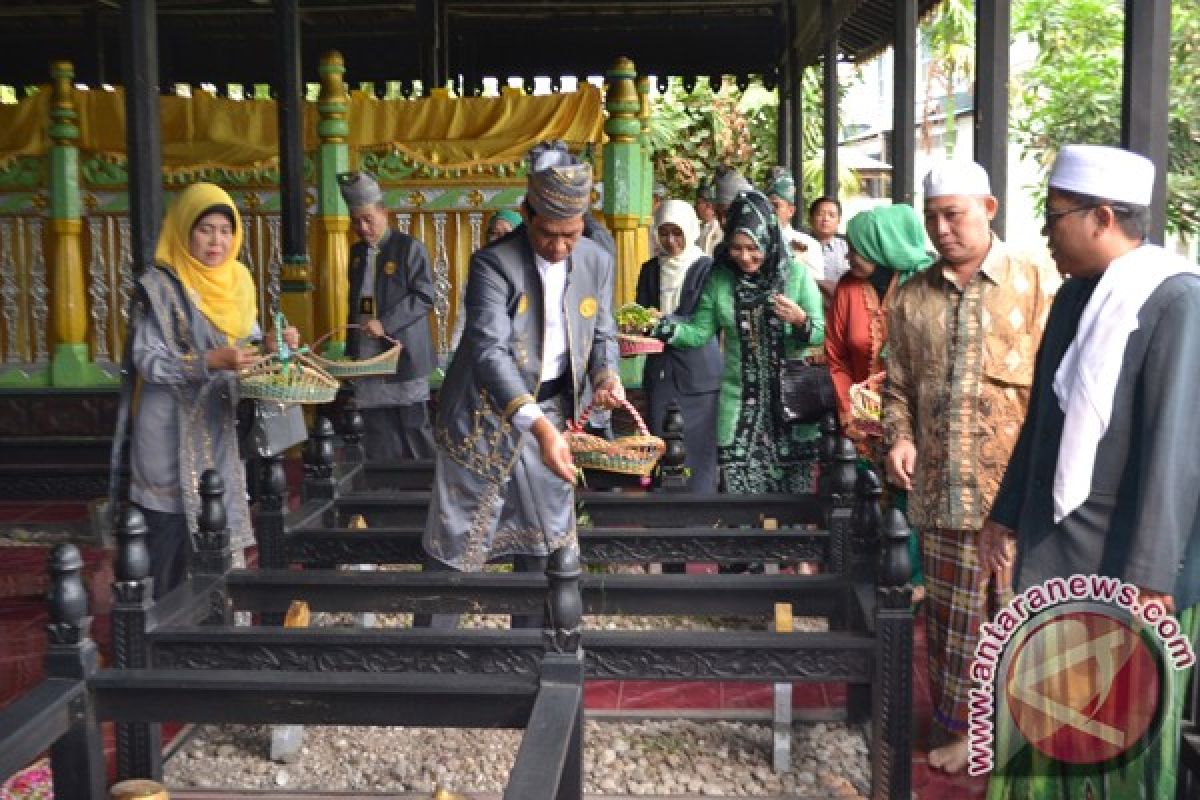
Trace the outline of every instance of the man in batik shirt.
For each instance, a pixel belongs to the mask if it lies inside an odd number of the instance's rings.
[[[989,229],[997,208],[985,170],[974,163],[955,162],[936,166],[924,181],[926,229],[939,254],[939,261],[896,291],[889,309],[888,371],[884,414],[887,474],[892,483],[909,491],[909,521],[919,530],[927,591],[925,607],[936,747],[929,753],[929,765],[953,773],[966,768],[969,670],[989,598],[977,591],[979,568],[977,541],[1020,429],[1028,401],[1036,353],[1057,278],[1050,266],[1013,252]]]

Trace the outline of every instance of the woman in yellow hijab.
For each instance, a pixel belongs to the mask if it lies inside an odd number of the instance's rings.
[[[184,579],[199,507],[197,480],[206,469],[216,469],[224,481],[227,518],[235,554],[253,541],[236,430],[237,372],[257,360],[257,293],[249,270],[237,260],[244,234],[242,220],[230,196],[218,186],[201,182],[185,189],[167,211],[156,249],[156,264],[138,277],[126,362],[136,376],[132,414],[131,501],[143,511],[149,531],[148,542],[156,596],[164,594]],[[290,329],[285,338],[295,345],[296,333]]]

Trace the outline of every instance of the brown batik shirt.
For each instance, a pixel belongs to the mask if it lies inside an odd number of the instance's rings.
[[[987,516],[1023,422],[1030,393],[1035,358],[1054,291],[1060,282],[1053,269],[1010,249],[994,236],[991,249],[980,269],[964,287],[958,287],[954,273],[940,261],[895,292],[889,308],[888,371],[883,407],[886,446],[906,438],[916,443],[917,459],[908,514],[913,525],[930,528],[978,530]]]

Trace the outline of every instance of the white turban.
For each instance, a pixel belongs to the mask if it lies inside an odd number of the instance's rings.
[[[1049,187],[1144,207],[1151,204],[1155,174],[1154,163],[1143,156],[1120,148],[1092,145],[1067,145],[1060,149],[1048,180]]]
[[[992,196],[989,178],[984,168],[975,162],[963,160],[945,160],[934,165],[924,178],[923,185],[925,199],[946,196]]]

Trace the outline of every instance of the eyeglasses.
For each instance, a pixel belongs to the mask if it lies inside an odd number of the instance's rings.
[[[1056,211],[1046,211],[1044,219],[1044,224],[1046,229],[1053,228],[1056,223],[1065,216],[1078,212],[1093,210],[1099,206],[1095,204],[1089,204],[1064,210]]]

